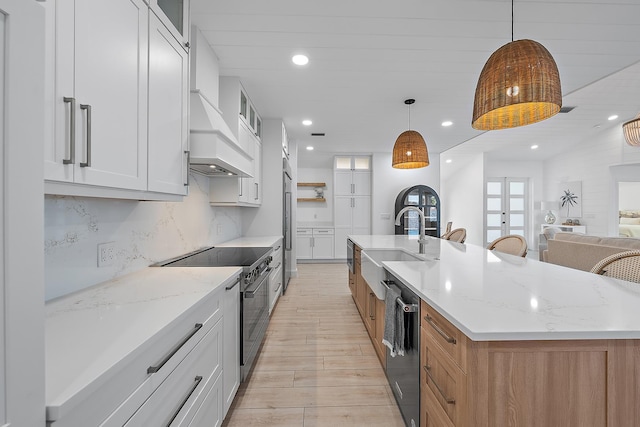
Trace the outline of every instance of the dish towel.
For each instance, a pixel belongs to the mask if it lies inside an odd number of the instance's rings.
[[[404,311],[397,305],[397,298],[401,296],[401,291],[396,285],[390,285],[386,292],[385,301],[385,323],[382,343],[390,349],[390,354],[393,358],[397,355],[404,356],[404,340],[405,336]]]

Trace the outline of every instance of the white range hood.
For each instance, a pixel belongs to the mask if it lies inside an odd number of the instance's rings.
[[[220,111],[198,90],[192,90],[190,96],[190,168],[195,171],[210,176],[236,175],[246,177],[253,177],[253,158],[241,147],[233,133],[224,120]]]

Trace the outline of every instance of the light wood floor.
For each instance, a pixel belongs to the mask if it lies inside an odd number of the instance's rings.
[[[262,349],[250,378],[242,384],[223,425],[228,427],[265,426],[305,426],[367,426],[402,427],[404,423],[371,342],[353,301],[348,286],[348,272],[345,264],[298,264],[298,277],[291,279],[285,295],[281,297],[273,312]]]

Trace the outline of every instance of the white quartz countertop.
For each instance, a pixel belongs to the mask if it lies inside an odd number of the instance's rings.
[[[59,408],[100,376],[109,371],[115,364],[128,357],[135,349],[152,337],[203,298],[220,287],[233,283],[241,271],[241,267],[198,267],[170,268],[151,267],[48,302],[45,307],[46,318],[45,323],[46,403],[48,410]]]
[[[212,246],[217,247],[270,247],[274,245],[278,240],[282,239],[282,236],[254,236],[252,237],[242,237],[221,243],[215,244]]]
[[[489,251],[480,246],[456,243],[436,238],[429,238],[423,261],[383,261],[384,268],[412,289],[425,301],[474,341],[509,340],[620,339],[640,339],[640,285],[531,259]],[[417,237],[376,235],[349,236],[362,250],[398,248],[418,253]]]

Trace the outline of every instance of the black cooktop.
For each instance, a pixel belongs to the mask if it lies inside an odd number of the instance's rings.
[[[169,267],[212,267],[233,266],[250,267],[270,252],[272,247],[212,247],[200,251],[160,263],[160,266]]]

